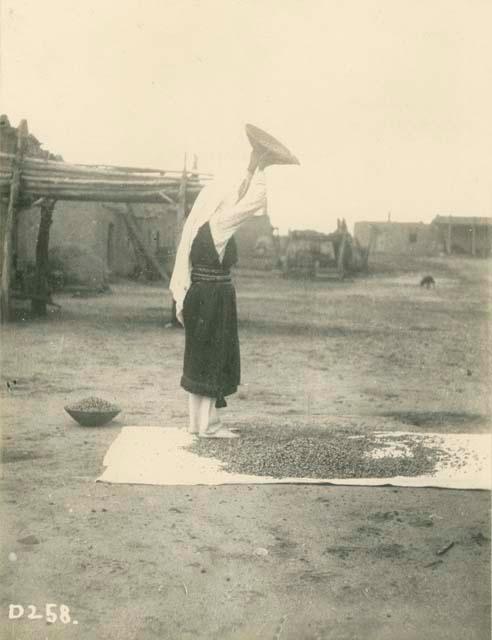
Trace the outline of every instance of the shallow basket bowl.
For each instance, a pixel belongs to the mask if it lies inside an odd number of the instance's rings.
[[[102,426],[112,421],[121,411],[120,407],[112,410],[104,411],[98,411],[76,410],[65,406],[65,411],[79,424],[82,426]]]

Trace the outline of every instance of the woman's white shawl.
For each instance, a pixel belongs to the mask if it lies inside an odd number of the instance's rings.
[[[232,208],[236,205],[244,177],[235,181],[232,188],[224,189],[223,185],[216,181],[204,187],[198,196],[190,213],[185,222],[177,251],[174,268],[169,287],[176,303],[176,314],[178,319],[182,324],[182,312],[184,300],[191,283],[191,268],[190,255],[193,241],[200,227],[211,219],[218,210]]]

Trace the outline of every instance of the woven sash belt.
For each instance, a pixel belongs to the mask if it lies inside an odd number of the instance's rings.
[[[220,269],[216,269],[209,267],[194,266],[192,270],[191,279],[192,283],[199,282],[232,283],[230,272]]]

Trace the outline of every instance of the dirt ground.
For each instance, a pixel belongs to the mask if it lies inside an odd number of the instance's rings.
[[[106,451],[123,425],[186,426],[186,400],[179,384],[184,335],[181,330],[164,328],[169,319],[170,295],[163,287],[119,282],[110,294],[88,299],[58,296],[61,307],[42,320],[21,320],[2,329],[2,460],[1,639],[9,640],[73,638],[87,640],[217,639],[350,640],[488,640],[490,636],[490,494],[486,491],[293,485],[194,487],[154,487],[95,483]],[[243,272],[237,274],[243,378],[242,390],[229,401],[224,420],[230,423],[247,421],[267,430],[269,425],[326,421],[326,427],[479,433],[490,430],[489,262],[438,258],[425,264],[409,261],[398,271],[380,263],[378,273],[349,282],[286,280],[276,274]],[[124,407],[118,420],[103,428],[80,428],[63,411],[64,404],[95,394]],[[49,623],[45,618],[45,603],[69,606],[71,621]],[[429,271],[437,281],[436,289],[421,289],[417,282]],[[23,604],[25,616],[8,620],[9,604]],[[27,619],[28,605],[35,605],[40,619]],[[436,553],[453,541],[454,546],[441,556]]]

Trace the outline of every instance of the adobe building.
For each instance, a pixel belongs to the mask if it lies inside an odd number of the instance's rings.
[[[357,222],[354,226],[354,236],[364,248],[371,245],[371,253],[377,254],[426,256],[436,256],[441,254],[454,255],[468,255],[476,257],[489,257],[492,252],[492,218],[459,216],[445,216],[437,215],[430,224],[421,223],[379,222]]]
[[[443,216],[439,215],[434,218],[432,223],[438,230],[439,237],[441,245],[447,255],[455,254],[468,255],[480,257],[487,257],[491,255],[492,251],[492,218],[486,217]]]
[[[53,213],[53,220],[50,232],[50,250],[71,246],[75,246],[98,258],[104,266],[109,277],[126,277],[134,274],[139,263],[125,223],[121,214],[117,213],[118,207],[108,207],[101,203],[93,202],[59,201]],[[174,253],[174,239],[176,231],[176,216],[175,207],[163,205],[135,204],[133,210],[142,238],[150,252],[164,262],[167,255]],[[35,262],[37,240],[39,225],[39,208],[31,208],[19,210],[16,237],[17,268],[22,271]]]
[[[440,237],[437,229],[431,225],[422,223],[376,222],[363,222],[355,222],[354,229],[354,236],[361,246],[366,247],[371,246],[371,253],[399,255],[427,256],[438,255],[440,251]]]
[[[143,264],[142,257],[138,255],[124,218],[126,205],[83,200],[67,200],[61,199],[56,201],[49,232],[49,250],[67,250],[71,247],[86,253],[89,259],[95,259],[108,275],[123,277],[134,275],[136,270]],[[134,202],[132,206],[132,211],[140,236],[148,253],[154,256],[168,271],[168,262],[172,263],[175,251],[178,228],[178,210],[175,202],[163,201],[158,204]],[[37,205],[32,206],[32,200],[27,199],[16,209],[15,224],[12,236],[12,252],[15,272],[26,273],[34,268],[36,260],[36,248],[40,224],[40,211]],[[4,114],[0,116],[0,151],[3,163],[8,162],[6,155],[16,153],[18,130],[10,125],[8,117]],[[42,149],[42,142],[29,132],[25,142],[25,157],[32,159],[63,162],[63,157]],[[0,229],[0,241],[3,247],[4,221],[7,212],[8,196],[3,191],[0,203],[1,222]],[[187,196],[185,215],[191,209],[196,193]],[[196,177],[192,174],[190,181]]]

